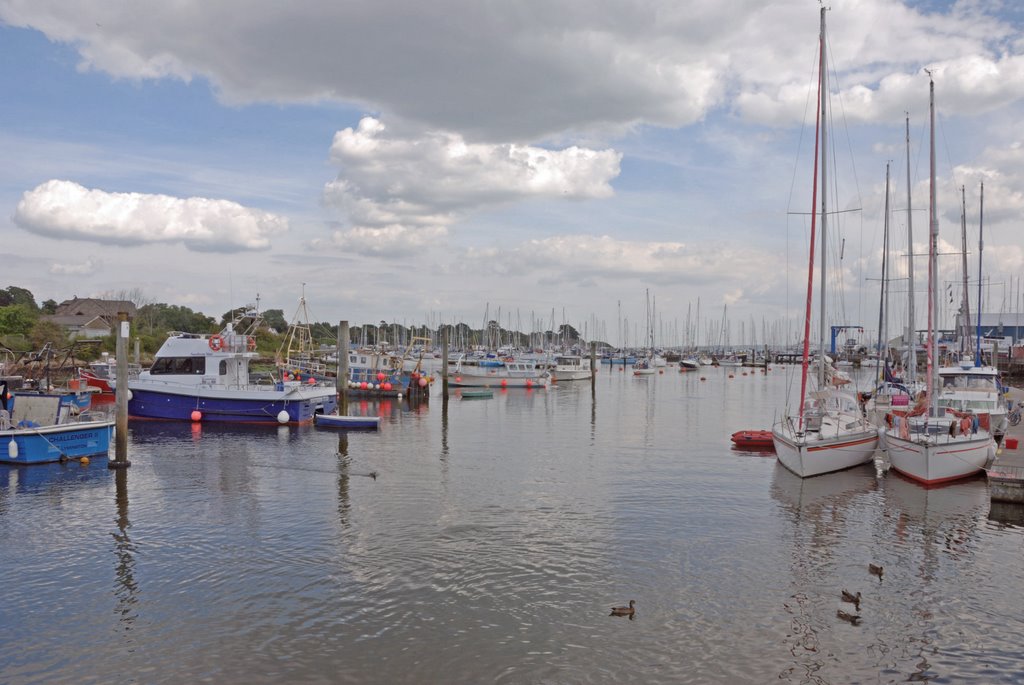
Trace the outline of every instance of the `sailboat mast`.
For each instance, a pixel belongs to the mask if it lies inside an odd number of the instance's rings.
[[[937,313],[938,309],[937,282],[937,244],[939,228],[936,204],[935,120],[934,105],[934,81],[930,78],[930,170],[929,193],[929,248],[928,293],[929,297],[928,316],[928,336],[929,344],[927,358],[927,381],[930,416],[937,416],[938,356]]]
[[[908,284],[908,325],[906,335],[908,349],[907,356],[907,381],[911,388],[916,381],[917,358],[915,334],[915,307],[914,253],[912,225],[912,197],[910,157],[910,140],[909,113],[906,117],[906,156],[907,178],[907,233],[908,245],[907,262]]]
[[[881,362],[878,367],[880,375],[884,373],[884,360],[887,355],[883,356],[882,351],[887,341],[887,321],[888,307],[887,303],[888,297],[887,268],[890,210],[889,204],[890,196],[890,163],[886,164],[886,177],[883,231],[883,246],[879,316],[877,353]]]
[[[825,344],[827,324],[826,315],[826,300],[827,232],[826,228],[827,216],[827,193],[828,189],[826,169],[827,155],[827,63],[825,45],[825,14],[826,8],[822,6],[820,22],[820,48],[819,65],[820,93],[819,97],[820,113],[820,131],[821,147],[820,151],[821,177],[821,219],[820,272],[819,331],[819,354],[818,383],[820,389],[825,386]]]
[[[981,186],[979,217],[979,251],[978,298],[977,305],[978,309],[977,318],[977,347],[975,359],[975,366],[982,366],[981,347],[981,326],[982,298],[982,263],[983,241],[983,208],[984,186],[982,181]]]
[[[970,348],[970,320],[968,286],[968,269],[966,223],[966,209],[965,186],[961,186],[962,200],[961,232],[962,242],[962,295],[961,316],[958,317],[957,330],[958,345],[961,356],[967,353]]]
[[[814,170],[812,174],[812,202],[807,289],[805,307],[801,376],[801,387],[799,401],[799,430],[803,430],[803,420],[806,401],[806,394],[807,378],[809,367],[809,342],[813,289],[814,261],[814,254],[816,235],[817,184],[818,146],[820,142],[820,131],[823,125],[821,114],[825,107],[816,107],[816,120],[814,166]],[[823,73],[820,67],[824,64],[825,8],[821,7],[821,22],[819,38],[819,65],[818,100],[820,104],[824,97],[823,86]],[[822,349],[822,364],[824,363]]]

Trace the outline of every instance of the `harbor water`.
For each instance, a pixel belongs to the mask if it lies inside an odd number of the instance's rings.
[[[596,380],[537,389],[495,390],[493,398],[442,401],[436,387],[428,405],[411,406],[399,400],[354,403],[349,412],[383,415],[377,432],[341,432],[308,426],[227,426],[133,420],[129,430],[130,469],[110,471],[104,461],[0,468],[0,553],[4,600],[0,605],[0,683],[889,683],[1017,683],[1024,675],[1020,644],[1024,629],[1024,523],[1017,507],[991,505],[984,477],[929,490],[875,466],[803,480],[779,467],[772,453],[735,450],[728,436],[741,428],[768,428],[782,409],[793,372],[713,369],[642,377],[605,365]],[[838,618],[842,589],[863,593],[857,626]],[[637,600],[633,618],[609,616],[610,608]],[[884,567],[881,578],[868,572],[869,563]]]

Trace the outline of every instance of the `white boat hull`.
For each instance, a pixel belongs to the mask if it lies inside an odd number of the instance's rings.
[[[818,439],[818,434],[808,434],[804,436],[783,435],[777,428],[772,434],[778,460],[784,467],[798,476],[805,478],[848,469],[871,462],[878,443],[878,436],[876,430],[866,430],[848,434],[839,437]]]
[[[557,370],[552,371],[552,380],[555,382],[559,382],[585,380],[590,380],[592,373],[588,370],[576,370],[568,371],[555,369]]]
[[[994,452],[994,441],[988,433],[954,437],[946,435],[908,438],[900,437],[893,429],[885,431],[884,443],[892,468],[904,475],[923,484],[933,485],[969,477],[981,471]]]

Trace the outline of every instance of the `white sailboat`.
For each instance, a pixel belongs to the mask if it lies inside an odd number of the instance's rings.
[[[998,369],[990,365],[983,364],[979,341],[977,356],[971,356],[972,347],[967,275],[966,204],[964,199],[962,217],[963,283],[963,301],[958,319],[957,334],[959,341],[959,359],[956,365],[939,369],[940,388],[937,403],[940,409],[948,408],[963,412],[971,410],[979,414],[989,414],[989,424],[996,442],[1000,442],[1008,426],[1008,406],[1002,391]],[[983,213],[984,187],[982,183],[980,201],[981,216],[979,220],[979,285],[982,280],[981,275],[983,244],[981,233],[983,229]],[[978,300],[978,310],[982,307],[981,290],[979,286]]]
[[[647,339],[648,347],[645,356],[637,359],[632,368],[634,376],[641,376],[652,375],[657,372],[653,340],[653,334],[651,310],[649,295],[649,291],[647,291],[646,316]]]
[[[807,393],[807,381],[810,362],[810,332],[813,267],[815,235],[815,221],[818,217],[818,159],[816,159],[812,198],[812,215],[807,304],[805,315],[800,401],[798,414],[794,416],[785,415],[773,428],[773,440],[779,462],[799,477],[809,477],[851,468],[872,461],[878,441],[878,431],[864,417],[855,396],[832,385],[826,371],[825,355],[820,353],[817,368],[818,390]],[[820,185],[821,195],[820,212],[821,240],[819,350],[824,350],[826,323],[825,309],[826,271],[827,178],[826,163],[828,156],[827,141],[828,101],[825,38],[825,7],[821,9],[819,45],[819,76],[816,143],[820,143]]]
[[[919,482],[930,485],[964,478],[979,472],[996,449],[989,423],[990,416],[957,411],[938,405],[940,392],[937,319],[938,303],[937,245],[939,228],[936,207],[935,136],[934,127],[934,82],[930,79],[930,144],[929,249],[927,377],[926,382],[927,407],[916,408],[906,416],[890,416],[890,426],[885,429],[885,445],[893,469]]]

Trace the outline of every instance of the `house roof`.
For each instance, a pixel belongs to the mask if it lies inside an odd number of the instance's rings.
[[[75,298],[59,303],[53,316],[86,316],[90,318],[103,317],[111,321],[115,320],[118,313],[122,311],[127,312],[130,318],[136,314],[136,307],[132,302],[123,300],[106,300],[94,298]]]

